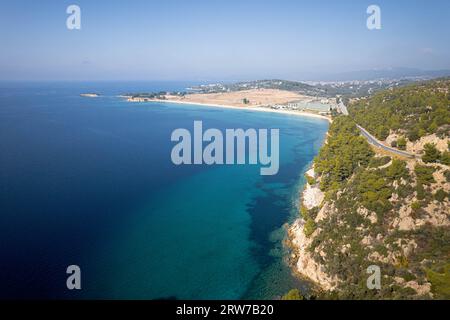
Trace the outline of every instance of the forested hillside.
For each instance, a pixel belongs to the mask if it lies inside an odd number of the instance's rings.
[[[357,123],[365,128],[379,139],[384,141],[392,131],[397,131],[405,133],[406,138],[411,141],[415,141],[424,136],[435,133],[439,136],[445,135],[449,136],[450,124],[450,79],[437,80],[410,85],[405,87],[395,88],[378,93],[371,97],[357,101],[348,107],[350,114]]]
[[[370,98],[356,102],[351,107],[351,116],[339,116],[333,120],[327,141],[314,161],[315,179],[308,178],[309,187],[319,189],[324,195],[324,200],[315,208],[302,208],[300,221],[293,232],[293,243],[301,243],[296,253],[298,272],[316,281],[320,288],[328,288],[316,296],[320,298],[385,299],[420,299],[441,298],[450,299],[450,169],[448,161],[449,149],[438,151],[432,143],[438,134],[447,137],[450,124],[449,80],[440,80],[399,89],[385,91]],[[387,156],[372,148],[360,134],[356,126],[356,121],[381,139],[386,138],[392,130],[403,133],[410,139],[428,138],[430,142],[425,147],[423,157],[404,159]],[[381,290],[370,290],[367,286],[367,268],[372,265],[380,266],[382,276]]]

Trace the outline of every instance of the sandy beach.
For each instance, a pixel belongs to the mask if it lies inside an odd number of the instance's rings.
[[[131,102],[157,102],[185,104],[235,109],[252,111],[269,112],[299,116],[308,116],[323,119],[331,122],[331,118],[326,116],[317,114],[313,111],[295,110],[273,109],[268,106],[285,105],[294,102],[302,104],[317,100],[317,97],[306,96],[298,93],[284,90],[272,89],[251,89],[245,90],[214,93],[193,93],[184,95],[164,94],[166,95],[151,98],[143,96],[121,96]]]
[[[170,100],[179,100],[183,101],[222,105],[229,105],[239,107],[258,107],[271,105],[284,104],[295,101],[302,101],[307,102],[313,100],[314,98],[299,94],[298,93],[285,90],[273,89],[264,89],[254,89],[234,91],[213,93],[192,93],[182,96],[166,95],[166,98]]]
[[[283,114],[297,116],[303,116],[317,118],[329,121],[331,124],[332,119],[329,117],[313,113],[300,111],[272,109],[264,107],[256,106],[244,106],[242,107],[223,104],[206,103],[202,102],[188,101],[184,101],[168,99],[148,99],[144,101],[140,101],[139,99],[135,99],[130,97],[124,97],[130,102],[146,102],[150,103],[154,102],[179,104],[190,105],[198,105],[208,107],[212,107],[232,109],[249,111],[262,112],[266,112]]]

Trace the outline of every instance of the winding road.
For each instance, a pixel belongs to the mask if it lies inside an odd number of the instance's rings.
[[[359,125],[357,123],[357,126],[361,133],[367,140],[369,143],[377,147],[384,149],[384,150],[395,154],[404,157],[411,158],[415,158],[415,155],[411,153],[404,151],[399,150],[391,147],[389,147],[383,144],[377,139],[373,136],[365,129]]]
[[[411,158],[415,158],[416,156],[414,154],[404,151],[399,150],[395,148],[389,147],[385,145],[372,135],[365,129],[359,125],[357,123],[357,126],[361,133],[367,140],[369,143],[376,147],[382,148],[383,149],[388,152],[404,157]],[[342,99],[338,105],[338,107],[342,114],[349,116],[349,113],[347,108],[343,102],[342,103]]]

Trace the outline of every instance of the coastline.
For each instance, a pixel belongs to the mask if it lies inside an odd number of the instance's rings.
[[[153,103],[157,102],[162,103],[169,103],[187,105],[197,105],[201,106],[231,109],[245,111],[268,112],[281,114],[299,116],[303,116],[316,118],[326,120],[330,123],[332,123],[332,119],[329,117],[321,115],[308,112],[295,111],[287,110],[282,110],[272,109],[261,107],[246,107],[246,108],[229,105],[216,104],[212,104],[196,102],[190,102],[173,100],[155,99],[143,101],[137,101],[123,95],[122,98],[127,98],[128,102],[143,102]]]
[[[282,242],[287,249],[287,253],[284,259],[295,278],[307,282],[313,291],[322,290],[332,290],[336,287],[337,279],[329,278],[327,274],[322,271],[322,266],[317,264],[306,249],[310,242],[309,238],[305,236],[304,231],[305,220],[300,215],[292,221],[285,222],[286,235]],[[200,106],[260,112],[267,112],[326,120],[330,124],[334,121],[329,117],[313,113],[289,110],[270,109],[259,106],[247,107],[240,107],[231,105],[185,101],[172,100],[168,99],[154,99],[142,101],[136,100],[128,96],[121,96],[121,98],[125,98],[128,102],[169,103],[184,105]],[[302,187],[299,195],[300,199],[299,203],[300,207],[305,206],[309,209],[320,205],[323,200],[324,196],[316,184],[311,186],[306,180]],[[312,161],[304,174],[315,177],[314,168],[314,164]],[[326,137],[321,147],[328,141]]]
[[[297,217],[291,222],[285,224],[286,232],[286,236],[284,240],[284,245],[288,250],[287,263],[291,270],[294,276],[309,283],[313,291],[334,291],[340,281],[335,277],[331,277],[324,271],[323,266],[315,261],[308,249],[313,237],[319,231],[315,230],[311,235],[306,236],[305,231],[306,219],[302,215],[302,208],[310,209],[315,208],[320,208],[317,215],[314,220],[315,224],[319,222],[326,216],[328,211],[334,209],[326,205],[322,206],[324,199],[324,193],[320,190],[318,178],[314,169],[314,161],[312,161],[305,172],[304,176],[308,176],[316,181],[312,185],[306,180],[299,192],[299,212]],[[321,148],[327,143],[328,135],[323,142]]]

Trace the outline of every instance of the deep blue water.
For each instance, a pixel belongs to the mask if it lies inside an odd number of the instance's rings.
[[[0,83],[0,297],[31,298],[158,298],[203,299],[272,298],[294,287],[305,287],[302,283],[292,277],[282,258],[283,225],[296,213],[295,201],[303,181],[303,174],[322,144],[328,125],[325,120],[246,111],[171,104],[130,104],[115,96],[130,91],[182,90],[193,83],[170,82],[132,83],[104,82],[100,83]],[[258,166],[174,166],[170,160],[172,131],[177,128],[192,128],[194,120],[202,120],[204,128],[280,128],[280,172],[274,176],[260,176]],[[72,264],[80,265],[82,274],[82,291],[66,290],[66,267]],[[83,98],[78,94],[93,91],[105,94],[98,98]]]

